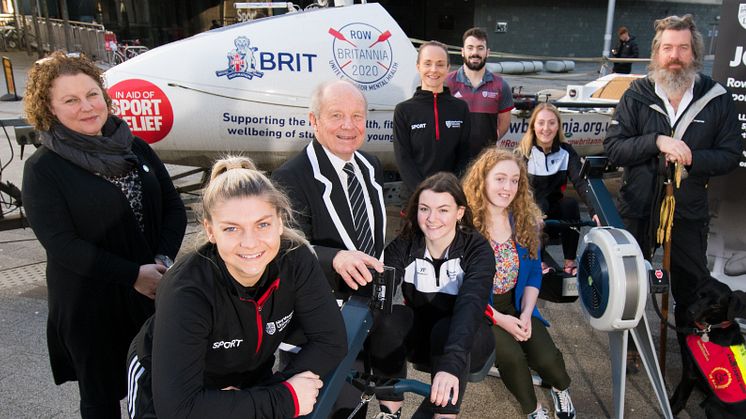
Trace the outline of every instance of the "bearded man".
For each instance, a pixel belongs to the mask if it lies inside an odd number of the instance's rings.
[[[646,259],[650,259],[654,248],[652,238],[659,221],[659,210],[662,199],[662,183],[659,175],[676,163],[684,166],[684,178],[674,193],[675,207],[671,240],[671,291],[676,303],[675,316],[677,325],[682,325],[686,309],[696,298],[695,290],[705,281],[711,280],[707,264],[706,253],[709,218],[707,188],[710,177],[725,174],[737,167],[741,150],[735,107],[731,96],[722,85],[701,73],[703,57],[703,41],[690,14],[683,17],[672,16],[656,21],[648,76],[633,82],[620,101],[604,142],[605,153],[613,164],[625,167],[620,195],[619,210],[628,230],[635,236]]]
[[[510,86],[498,74],[486,71],[486,61],[490,51],[487,45],[487,34],[483,29],[474,27],[466,31],[463,36],[463,45],[461,52],[464,64],[459,69],[448,74],[445,83],[448,87],[453,97],[459,98],[467,102],[471,117],[471,126],[469,155],[474,158],[485,146],[493,146],[508,130],[510,121],[511,111],[514,107],[512,94]]]

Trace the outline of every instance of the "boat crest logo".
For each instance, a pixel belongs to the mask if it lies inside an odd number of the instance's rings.
[[[255,77],[262,78],[264,73],[257,70],[257,62],[254,54],[259,48],[252,46],[249,38],[245,36],[239,36],[234,41],[235,48],[231,49],[226,56],[228,60],[228,68],[215,72],[218,77],[226,76],[230,80],[239,77],[251,80]]]

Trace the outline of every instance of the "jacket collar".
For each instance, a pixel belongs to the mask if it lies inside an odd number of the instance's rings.
[[[434,97],[434,93],[430,91],[422,89],[420,85],[416,89],[414,96],[416,98],[420,98],[431,99]],[[442,92],[438,93],[438,96],[441,96],[450,95],[450,89],[445,84]]]
[[[325,208],[342,242],[347,250],[356,250],[354,235],[354,226],[345,194],[336,171],[318,140],[314,139],[306,148],[305,152],[310,163],[314,179],[322,184],[322,194],[321,198]],[[382,255],[386,228],[385,205],[383,197],[383,186],[375,179],[375,167],[361,153],[356,151],[353,157],[359,168],[365,180],[365,184],[370,198],[375,220],[374,243],[376,255]]]
[[[632,99],[639,101],[649,106],[653,104],[657,104],[663,108],[662,100],[655,92],[655,85],[653,80],[648,76],[634,81],[628,90]],[[717,83],[709,77],[701,73],[696,74],[693,90],[693,102],[706,94],[709,90],[713,88]]]
[[[410,250],[410,258],[415,258],[424,259],[428,254],[426,246],[424,234],[420,232],[414,234],[414,236],[411,241]],[[455,257],[459,257],[462,249],[466,234],[457,225],[455,237],[448,247],[446,253],[448,259],[451,259]]]
[[[684,133],[696,114],[710,101],[716,97],[727,93],[724,87],[709,77],[698,72],[694,82],[693,93],[693,98],[688,108],[676,122],[675,138],[680,139],[683,137]],[[656,93],[654,83],[649,76],[633,82],[628,90],[631,98],[636,101],[640,102],[668,118],[663,101]]]
[[[492,72],[485,70],[483,77],[479,85],[473,87],[470,80],[465,74],[465,65],[463,65],[456,71],[456,80],[461,83],[462,83],[471,88],[475,89],[493,80],[494,76]]]
[[[535,149],[542,154],[546,155],[556,153],[560,148],[561,143],[559,140],[555,140],[552,144],[551,148],[549,153],[545,153],[543,149],[537,143],[536,138],[534,138],[533,143],[532,153],[533,153],[533,149]],[[561,125],[559,129],[563,129],[561,127]]]

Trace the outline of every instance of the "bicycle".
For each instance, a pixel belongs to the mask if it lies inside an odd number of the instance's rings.
[[[124,40],[116,45],[116,49],[112,49],[112,60],[115,66],[149,50],[149,48],[140,44],[139,38],[134,40]]]
[[[19,47],[18,32],[15,26],[11,25],[5,26],[0,27],[0,35],[3,41],[5,50],[14,50]]]

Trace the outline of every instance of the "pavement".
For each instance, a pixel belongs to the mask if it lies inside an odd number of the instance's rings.
[[[45,335],[47,301],[44,274],[46,255],[30,229],[0,231],[0,361],[0,418],[79,418],[77,386],[73,383],[54,386],[48,360]],[[549,331],[563,354],[569,375],[572,379],[571,393],[579,418],[609,418],[614,410],[607,334],[590,328],[579,303],[557,304],[540,301],[539,308],[552,326]],[[462,407],[462,418],[524,418],[515,401],[499,378],[487,377],[483,382],[469,384]],[[645,372],[626,377],[625,416],[633,418],[652,418],[662,416],[653,390]],[[595,78],[596,65],[579,65],[575,73],[559,76],[509,76],[508,81],[514,86],[524,85],[524,92],[533,92],[546,88],[563,89],[568,82],[580,84]],[[11,128],[7,141],[0,140],[1,179],[20,186],[23,165]],[[678,347],[673,335],[669,332],[667,342],[667,389],[671,392],[680,375]],[[3,53],[13,62],[17,90],[22,94],[26,73],[35,59],[22,52]],[[703,396],[695,391],[688,403],[688,409],[680,414],[678,418],[704,418],[704,412],[697,406]],[[0,119],[15,118],[21,116],[21,102],[0,102]],[[649,303],[646,315],[653,330],[653,338],[657,346],[659,322]],[[404,417],[409,417],[419,403],[421,397],[409,395],[405,404]],[[535,387],[540,403],[551,408],[552,403],[546,388]],[[193,241],[199,228],[193,223],[188,226],[185,244]],[[390,226],[398,225],[396,209],[390,209]],[[561,249],[555,246],[549,250],[559,261]],[[427,379],[423,373],[411,371],[414,378]],[[183,171],[184,167],[168,166],[172,173]],[[377,408],[373,407],[367,416],[372,417]],[[27,147],[24,159],[33,151]],[[3,204],[3,214],[11,209]],[[185,196],[185,200],[195,201],[193,197]]]

